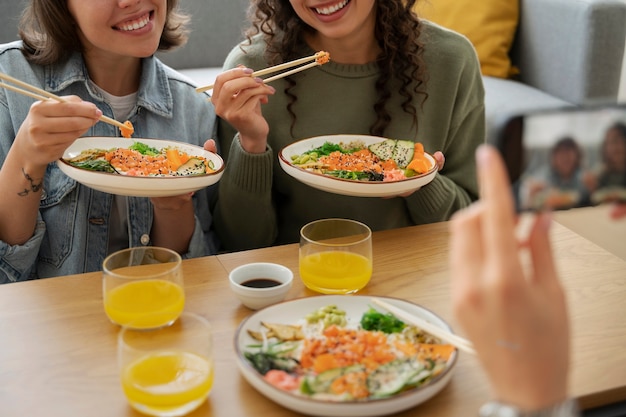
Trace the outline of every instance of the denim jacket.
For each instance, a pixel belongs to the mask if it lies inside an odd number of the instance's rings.
[[[109,218],[113,201],[112,195],[85,187],[63,174],[54,162],[47,167],[36,228],[31,238],[24,245],[10,245],[0,240],[0,283],[95,271],[99,270],[106,255],[109,230]],[[134,138],[158,138],[182,141],[201,146],[215,134],[215,113],[205,94],[197,94],[191,82],[152,56],[143,60],[143,68],[136,106],[129,119],[134,127]],[[87,69],[81,55],[76,53],[68,61],[52,66],[40,66],[29,63],[20,52],[21,41],[0,45],[0,71],[58,95],[76,95],[97,105],[106,116],[113,117],[112,110],[89,81]],[[27,115],[34,99],[0,88],[0,164],[3,164],[16,135]],[[216,190],[213,186],[196,192],[193,198],[197,223],[185,258],[203,256],[217,252],[217,242],[212,227],[211,201]],[[128,197],[129,246],[149,245],[153,213],[149,198]],[[118,128],[99,121],[83,136],[120,136]]]

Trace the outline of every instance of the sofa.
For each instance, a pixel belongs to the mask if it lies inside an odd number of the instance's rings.
[[[512,63],[520,72],[513,78],[483,76],[486,94],[487,141],[494,142],[500,125],[509,117],[526,110],[580,105],[601,102],[613,102],[617,101],[626,37],[626,0],[519,0],[519,18],[510,55]],[[248,0],[182,0],[179,5],[191,15],[191,35],[188,43],[179,50],[158,55],[168,64],[184,73],[200,85],[211,83],[220,71],[223,60],[232,47],[243,39],[242,30],[246,25],[246,12]],[[3,12],[0,18],[0,43],[17,39],[17,16],[26,0],[14,0],[3,5]]]
[[[519,75],[512,79],[483,76],[486,92],[487,141],[495,140],[497,130],[506,119],[512,115],[530,110],[566,106],[617,102],[621,75],[626,73],[626,68],[622,69],[626,38],[626,0],[521,0],[518,27],[510,54],[512,62],[519,70]]]

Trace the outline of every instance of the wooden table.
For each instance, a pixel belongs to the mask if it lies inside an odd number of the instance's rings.
[[[102,309],[101,273],[90,273],[0,286],[0,415],[5,417],[32,416],[62,417],[75,416],[140,416],[127,405],[119,383],[116,355],[117,327],[109,322]],[[560,224],[555,224],[552,230],[556,255],[568,296],[573,330],[573,370],[571,376],[571,390],[585,409],[626,399],[626,262]],[[275,404],[258,393],[241,377],[237,369],[233,347],[233,338],[237,325],[251,312],[240,305],[228,287],[227,274],[235,267],[246,262],[265,261],[282,263],[294,271],[295,280],[288,299],[316,295],[301,285],[298,275],[296,244],[221,255],[184,261],[187,301],[186,309],[208,317],[214,328],[216,383],[208,402],[190,415],[234,417],[268,415],[280,417],[298,415]],[[458,331],[458,327],[451,313],[448,262],[448,225],[442,223],[374,233],[374,273],[371,281],[361,294],[382,295],[408,299],[438,313]],[[490,397],[487,382],[476,359],[462,352],[451,382],[436,396],[416,409],[398,415],[450,416],[473,415],[482,403]]]
[[[558,211],[553,214],[555,220],[581,236],[593,242],[622,259],[626,261],[626,221],[616,221],[611,219],[609,213],[611,207],[608,205],[600,206],[580,208],[569,210]]]

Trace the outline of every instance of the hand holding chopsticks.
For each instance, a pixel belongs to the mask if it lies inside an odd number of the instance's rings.
[[[396,316],[398,318],[406,322],[416,326],[425,331],[433,336],[437,337],[465,352],[470,353],[475,355],[476,353],[470,341],[447,331],[427,321],[400,308],[392,305],[382,300],[376,298],[372,298],[373,303],[385,309]]]
[[[7,84],[3,82],[0,82],[0,86],[8,90],[28,96],[37,100],[45,101],[51,99],[61,102],[67,102],[63,98],[55,95],[49,92],[21,81],[13,77],[3,73],[0,73],[0,79],[14,84],[16,85]],[[100,120],[118,127],[124,137],[130,138],[130,137],[135,130],[129,120],[123,123],[103,115],[101,115]]]
[[[260,76],[276,72],[301,65],[303,65],[299,67],[262,80],[266,83],[282,78],[313,67],[327,63],[330,59],[329,52],[319,51],[314,55],[274,66],[254,72],[249,76],[254,77],[260,77]],[[207,91],[213,88],[214,84],[196,88],[197,93]]]

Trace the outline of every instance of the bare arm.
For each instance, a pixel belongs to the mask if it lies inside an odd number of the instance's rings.
[[[34,103],[18,132],[4,163],[0,169],[0,187],[3,195],[0,201],[0,240],[12,245],[24,244],[31,236],[34,230],[42,191],[45,172],[47,165],[61,157],[65,149],[77,138],[97,122],[102,113],[94,104],[83,101],[76,97],[66,97],[67,103],[56,102],[52,100]]]
[[[192,199],[193,193],[189,193],[181,196],[154,198],[151,199],[154,209],[154,215],[151,240],[155,246],[160,246],[169,248],[176,251],[181,254],[188,252],[189,244],[195,228],[195,212]],[[212,139],[208,139],[204,145],[204,149],[211,152],[217,152],[216,142]]]
[[[181,254],[187,252],[188,248],[195,226],[194,208],[192,198],[193,192],[185,195],[174,197],[160,197],[151,199],[154,209],[154,214],[151,238],[153,245],[169,248]]]

